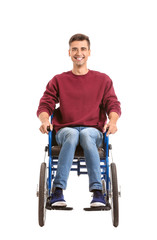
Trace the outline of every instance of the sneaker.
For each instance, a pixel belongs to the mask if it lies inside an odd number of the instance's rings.
[[[107,205],[106,204],[104,197],[101,190],[94,190],[93,198],[90,204],[90,207],[99,207]]]
[[[56,188],[55,191],[51,196],[51,202],[50,200],[51,206],[57,206],[66,207],[67,205],[65,199],[64,201],[64,197],[63,194],[62,189],[60,189]]]

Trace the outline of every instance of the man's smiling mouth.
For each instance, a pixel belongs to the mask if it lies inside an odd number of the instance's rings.
[[[74,57],[76,60],[80,61],[85,58],[83,57]]]

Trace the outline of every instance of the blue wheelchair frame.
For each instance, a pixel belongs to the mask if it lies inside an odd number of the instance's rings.
[[[105,132],[104,135],[103,148],[105,152],[105,158],[100,158],[100,163],[102,163],[102,165],[100,165],[101,171],[102,179],[104,179],[106,184],[106,193],[103,195],[107,198],[106,199],[108,203],[110,189],[110,185],[109,168],[109,147],[110,149],[109,141],[109,137],[108,137]],[[49,132],[48,141],[48,146],[49,158],[48,177],[47,181],[48,191],[48,195],[50,198],[52,187],[52,179],[53,181],[55,174],[56,169],[57,171],[57,167],[53,167],[58,164],[58,158],[53,156],[52,149],[53,132],[51,131]],[[71,167],[71,171],[77,171],[77,174],[78,176],[82,174],[87,174],[87,172],[81,171],[81,168],[86,168],[86,166],[85,165],[81,165],[82,162],[85,163],[85,158],[83,157],[79,157],[77,162],[74,162],[74,160],[72,165],[76,165],[78,167],[76,168]],[[52,124],[53,115],[51,117],[51,122]]]

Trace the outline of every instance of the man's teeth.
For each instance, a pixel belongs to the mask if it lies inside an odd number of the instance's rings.
[[[82,61],[83,57],[79,58],[75,58],[80,61],[81,59]]]

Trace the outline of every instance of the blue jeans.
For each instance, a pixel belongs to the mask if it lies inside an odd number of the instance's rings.
[[[101,176],[100,163],[100,159],[98,151],[98,147],[100,147],[102,143],[103,139],[103,133],[98,130],[98,129],[91,127],[66,127],[59,130],[56,135],[56,140],[59,146],[62,146],[61,149],[59,156],[58,162],[58,166],[55,179],[54,180],[53,186],[55,187],[59,187],[63,189],[66,189],[68,177],[72,164],[73,161],[76,148],[80,140],[80,144],[84,150],[84,154],[86,162],[87,170],[89,178],[89,191],[92,191],[94,189],[102,190]]]

